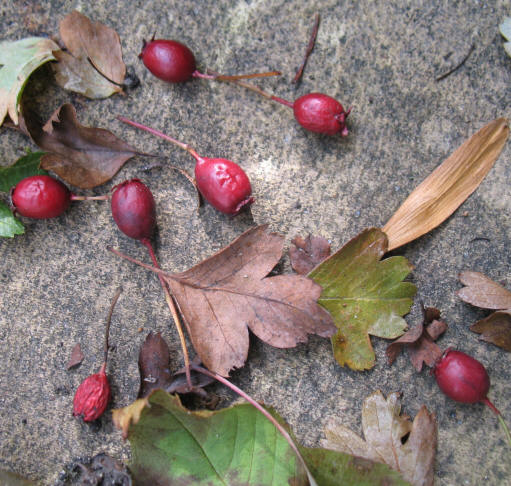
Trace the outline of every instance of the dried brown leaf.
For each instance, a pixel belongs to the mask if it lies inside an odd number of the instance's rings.
[[[290,246],[289,251],[291,265],[294,271],[301,275],[306,275],[317,265],[330,256],[331,250],[330,243],[324,238],[316,236],[308,235],[305,239],[300,236],[296,236],[292,241],[292,246]]]
[[[241,367],[246,361],[249,345],[249,329],[267,344],[282,348],[294,347],[301,342],[305,342],[311,333],[330,338],[336,330],[330,314],[317,303],[322,288],[310,279],[299,275],[281,275],[265,278],[281,258],[283,247],[283,236],[268,232],[267,224],[248,230],[226,247],[187,271],[177,274],[169,274],[127,257],[132,261],[160,274],[168,283],[181,311],[195,350],[206,367],[223,376],[227,376],[231,369]]]
[[[402,336],[387,347],[386,353],[389,366],[393,363],[403,347],[407,348],[411,363],[418,373],[422,370],[423,363],[430,367],[434,365],[436,361],[442,354],[442,350],[434,341],[447,330],[447,323],[437,320],[440,316],[438,309],[432,308],[428,308],[424,310],[425,317],[423,322],[417,325],[408,331]]]
[[[350,454],[374,461],[381,462],[400,472],[405,480],[409,481],[413,486],[434,486],[434,466],[437,442],[437,423],[435,414],[428,411],[426,407],[422,406],[412,423],[407,416],[400,416],[401,407],[398,393],[392,393],[386,400],[381,392],[377,391],[365,399],[362,409],[362,426],[365,440],[346,427],[331,420],[326,426],[325,430],[326,438],[322,443],[323,447]]]
[[[387,234],[389,241],[389,251],[405,244],[427,233],[448,218],[479,185],[493,165],[503,148],[509,134],[508,121],[502,117],[491,122],[482,128],[466,141],[422,182],[408,197],[385,225],[383,231]]]
[[[73,347],[70,358],[66,366],[68,370],[82,363],[84,356],[79,343],[78,343]]]
[[[480,272],[466,271],[459,274],[459,280],[465,287],[457,291],[457,295],[464,301],[472,305],[486,309],[494,309],[496,310],[511,309],[511,292],[499,284],[495,282]]]
[[[23,114],[23,119],[20,123],[20,127],[25,130],[39,147],[49,153],[41,158],[41,167],[54,172],[66,181],[74,186],[86,189],[95,187],[108,181],[118,172],[125,162],[139,152],[106,129],[86,127],[78,122],[75,108],[70,104],[64,104],[54,113],[48,123],[43,127],[35,115],[25,110]]]
[[[171,376],[170,367],[170,352],[167,344],[159,332],[154,334],[151,331],[146,338],[140,349],[138,362],[140,375],[140,386],[138,398],[142,398],[148,396],[152,390],[160,388],[165,389],[170,382]]]
[[[498,346],[507,351],[511,351],[511,310],[496,311],[486,318],[479,321],[470,326],[470,330],[475,332],[481,334],[480,339]]]
[[[65,89],[77,92],[91,98],[105,98],[115,93],[122,92],[122,88],[108,80],[122,85],[126,72],[126,68],[122,58],[121,44],[118,34],[112,29],[98,22],[93,23],[84,15],[74,10],[59,23],[60,36],[68,51],[63,51],[56,53],[56,57],[59,62],[53,66],[58,84]],[[97,70],[90,63],[93,63]],[[99,74],[99,70],[104,76]]]

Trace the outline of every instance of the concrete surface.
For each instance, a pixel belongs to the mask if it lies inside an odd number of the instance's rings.
[[[122,125],[114,117],[119,113],[162,130],[194,146],[200,154],[229,157],[242,165],[251,179],[257,200],[250,213],[230,219],[206,205],[197,214],[193,191],[183,177],[164,167],[146,170],[148,159],[133,158],[110,183],[87,193],[100,195],[128,177],[141,177],[156,195],[158,218],[157,252],[165,270],[183,270],[219,249],[252,225],[266,222],[289,239],[312,232],[330,239],[335,250],[365,227],[384,224],[410,191],[471,134],[495,117],[511,115],[511,62],[503,48],[497,25],[511,12],[507,1],[409,2],[334,1],[294,2],[280,0],[180,2],[176,0],[99,2],[10,0],[0,6],[1,39],[58,33],[58,20],[75,8],[119,31],[126,64],[133,66],[143,85],[127,97],[116,96],[102,101],[91,101],[57,88],[48,67],[34,74],[26,96],[45,117],[63,102],[74,102],[82,124],[107,128],[145,152],[167,153],[169,162],[192,171],[193,161],[189,155],[152,136]],[[75,203],[61,218],[45,221],[25,220],[26,235],[0,241],[0,466],[51,485],[66,462],[77,456],[106,452],[125,459],[130,452],[106,413],[99,429],[81,425],[71,417],[73,392],[82,379],[99,368],[105,315],[116,286],[125,287],[113,317],[111,342],[117,346],[109,364],[114,408],[130,404],[138,390],[137,352],[148,330],[161,330],[170,342],[176,368],[182,365],[179,346],[157,279],[147,271],[114,257],[104,248],[110,244],[135,257],[149,260],[143,247],[117,231],[105,202]],[[403,392],[403,412],[414,416],[423,403],[439,415],[439,440],[436,470],[436,485],[511,485],[509,452],[495,417],[481,405],[459,405],[441,395],[428,371],[416,374],[404,354],[389,368],[383,356],[387,341],[373,339],[377,355],[376,368],[362,374],[335,365],[328,340],[313,337],[308,344],[289,350],[273,349],[254,338],[246,367],[233,374],[233,381],[258,399],[277,408],[305,445],[316,445],[322,437],[322,425],[333,415],[360,433],[360,411],[363,398],[376,389]],[[445,224],[395,253],[408,257],[415,266],[412,278],[426,304],[439,307],[450,328],[439,344],[459,348],[483,361],[492,377],[491,398],[511,423],[510,355],[479,340],[467,327],[486,313],[462,303],[453,293],[460,287],[456,274],[465,269],[479,270],[511,288],[509,163],[511,151],[510,142],[477,192]],[[228,73],[281,69],[283,77],[259,82],[264,88],[290,100],[311,91],[322,91],[353,107],[347,139],[307,133],[294,122],[291,111],[241,88],[217,82],[198,81],[172,86],[155,79],[137,59],[143,39],[155,33],[159,37],[178,39],[192,47],[201,67]],[[0,134],[1,165],[9,165],[33,145],[22,135],[2,127]],[[302,58],[316,10],[322,15],[317,43],[298,88],[290,83]],[[69,372],[64,369],[73,347],[79,341],[86,358],[80,368]],[[464,66],[441,82],[434,79],[464,58],[472,43],[476,47]],[[420,316],[417,305],[407,319],[412,325]],[[290,270],[287,255],[282,269]]]

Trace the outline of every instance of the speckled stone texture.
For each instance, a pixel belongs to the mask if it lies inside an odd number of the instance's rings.
[[[35,73],[27,90],[27,98],[44,117],[65,101],[75,104],[82,124],[107,128],[143,151],[167,155],[160,167],[148,169],[149,159],[133,158],[109,183],[86,194],[102,194],[128,177],[140,177],[155,194],[159,230],[154,243],[165,270],[184,270],[224,246],[250,226],[266,222],[289,241],[297,234],[313,233],[330,239],[335,250],[365,227],[383,225],[415,186],[470,135],[496,117],[511,115],[511,62],[503,48],[497,25],[510,13],[508,1],[410,2],[335,1],[295,2],[281,0],[180,2],[176,0],[96,2],[10,0],[0,6],[1,39],[57,34],[59,19],[75,8],[119,31],[126,63],[132,66],[143,84],[129,95],[94,102],[57,88],[48,66]],[[170,343],[175,368],[182,365],[178,341],[156,276],[105,251],[108,244],[148,262],[146,249],[117,231],[106,202],[76,202],[61,218],[45,221],[26,221],[26,235],[0,241],[0,468],[12,470],[44,483],[53,485],[63,465],[76,457],[104,451],[124,459],[130,453],[107,413],[99,429],[82,425],[71,416],[73,392],[81,381],[100,366],[105,315],[117,285],[125,287],[112,319],[111,341],[116,347],[107,366],[113,389],[113,408],[130,404],[138,392],[137,352],[148,330],[162,331]],[[377,357],[375,369],[361,373],[342,368],[333,361],[329,340],[315,338],[295,349],[276,350],[253,338],[246,367],[232,374],[232,380],[259,400],[276,407],[305,445],[317,445],[323,436],[322,425],[333,415],[360,433],[362,400],[374,390],[403,392],[403,412],[414,417],[422,404],[438,414],[439,440],[436,470],[436,485],[505,485],[511,474],[509,452],[495,416],[481,405],[460,405],[444,397],[427,371],[417,374],[403,353],[391,368],[385,363],[386,340],[373,339]],[[511,287],[510,256],[511,202],[509,188],[511,146],[510,142],[480,187],[449,220],[426,236],[393,253],[405,255],[416,266],[411,277],[426,304],[438,307],[450,327],[439,344],[463,349],[485,363],[492,378],[491,397],[511,424],[510,355],[480,340],[467,327],[487,313],[462,303],[455,295],[458,272],[471,268]],[[200,67],[230,73],[281,69],[283,77],[258,81],[260,86],[288,100],[313,91],[322,91],[353,107],[349,120],[350,136],[344,139],[305,132],[294,120],[290,110],[242,88],[218,82],[196,81],[172,86],[153,78],[137,58],[143,40],[155,32],[158,37],[179,39],[195,52]],[[191,171],[194,161],[186,152],[116,121],[118,113],[162,130],[194,146],[200,154],[230,158],[240,163],[251,179],[257,200],[250,212],[230,219],[207,205],[196,212],[193,189],[181,175],[165,166],[170,163]],[[21,134],[4,128],[0,129],[0,164],[9,165],[34,145]],[[299,87],[290,83],[302,58],[316,10],[322,15],[317,42]],[[86,358],[78,369],[67,371],[65,367],[74,343],[80,343]],[[434,79],[460,61],[473,45],[475,49],[463,67],[439,83]],[[411,325],[421,317],[417,304],[407,319]],[[219,386],[215,389],[229,402],[232,397]],[[281,269],[290,271],[287,255]]]

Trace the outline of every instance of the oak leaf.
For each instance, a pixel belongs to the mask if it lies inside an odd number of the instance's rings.
[[[230,370],[243,366],[247,357],[249,345],[249,329],[264,342],[275,347],[288,348],[307,341],[309,333],[331,338],[336,329],[328,312],[316,303],[322,288],[304,275],[279,275],[265,278],[282,257],[284,238],[280,235],[269,232],[266,224],[248,230],[226,247],[187,271],[175,274],[166,273],[144,264],[143,266],[159,273],[167,282],[183,316],[185,324],[194,347],[201,360],[207,368],[223,376],[228,376]]]
[[[106,129],[82,126],[78,121],[75,108],[70,104],[64,104],[55,112],[47,123],[43,126],[33,113],[24,110],[22,124],[24,129],[38,146],[48,153],[41,158],[41,167],[54,172],[67,182],[74,186],[86,189],[93,188],[106,182],[114,176],[128,159],[141,153]]]
[[[92,99],[103,98],[123,91],[120,85],[123,83],[126,72],[126,68],[122,58],[121,44],[118,34],[112,29],[98,22],[94,23],[84,15],[77,11],[73,11],[62,20],[59,25],[60,36],[68,51],[60,51],[55,53],[58,63],[53,65],[57,83],[65,89],[77,92]]]
[[[448,325],[444,322],[439,320],[440,316],[440,312],[434,308],[426,308],[424,311],[424,317],[423,322],[409,330],[402,336],[387,347],[386,353],[389,365],[393,363],[403,347],[407,348],[410,360],[417,372],[422,370],[423,363],[430,367],[434,365],[436,360],[440,358],[443,352],[435,342],[438,337],[446,331]]]
[[[295,272],[301,275],[306,275],[317,265],[330,256],[331,250],[330,243],[325,238],[309,235],[305,238],[297,236],[291,241],[292,245],[289,250],[290,261],[292,267]]]
[[[322,441],[322,446],[328,448],[386,464],[402,474],[403,478],[415,486],[434,486],[434,466],[437,442],[437,422],[435,414],[429,412],[425,406],[421,408],[412,423],[406,415],[400,415],[401,409],[398,393],[391,393],[386,400],[381,391],[376,391],[364,400],[362,411],[362,427],[365,440],[346,427],[331,420],[325,427],[326,440]]]
[[[490,279],[483,274],[478,272],[467,271],[461,273],[459,277],[461,283],[466,286],[458,291],[457,294],[462,300],[475,306],[496,311],[487,317],[478,321],[469,327],[474,332],[481,334],[480,339],[498,346],[508,351],[511,351],[511,292],[499,284]]]
[[[313,270],[308,276],[324,288],[318,302],[330,312],[338,329],[332,340],[335,358],[340,365],[346,365],[357,370],[369,369],[374,366],[375,356],[371,344],[369,335],[392,339],[403,334],[407,325],[402,316],[409,312],[417,289],[412,283],[401,281],[412,271],[412,266],[405,257],[396,256],[379,261],[388,250],[388,239],[381,230],[373,228],[365,230]]]

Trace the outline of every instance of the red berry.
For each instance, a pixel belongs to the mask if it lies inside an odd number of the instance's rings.
[[[196,69],[196,63],[194,55],[188,47],[178,41],[172,40],[153,40],[148,43],[144,42],[144,46],[139,56],[145,65],[153,75],[165,81],[174,83],[187,81],[191,78]]]
[[[71,201],[71,194],[67,187],[59,181],[47,175],[37,175],[23,179],[16,185],[12,191],[11,196],[12,203],[16,211],[23,216],[36,219],[43,219],[56,217],[63,213],[68,207]]]
[[[156,222],[154,198],[149,188],[138,179],[132,179],[115,186],[111,201],[111,209],[113,217],[120,230],[128,236],[132,238],[140,240],[150,238],[154,230]]]
[[[309,93],[295,100],[293,104],[294,115],[299,124],[309,131],[333,135],[339,133],[343,136],[348,136],[348,130],[345,123],[350,111],[346,112],[341,104],[333,98],[324,94],[318,93]]]
[[[453,350],[447,350],[435,365],[434,372],[438,385],[444,394],[456,401],[466,403],[473,403],[486,400],[490,386],[490,380],[487,372],[484,366],[478,361],[472,357],[462,352]]]
[[[111,395],[110,385],[103,366],[99,372],[88,377],[80,384],[76,391],[73,403],[73,415],[80,417],[87,422],[93,421],[100,417],[104,412],[110,399]]]
[[[195,176],[198,189],[207,201],[216,209],[226,214],[234,215],[239,213],[241,209],[253,203],[254,199],[251,195],[251,185],[247,176],[240,166],[233,162],[225,159],[198,157],[195,169]]]

